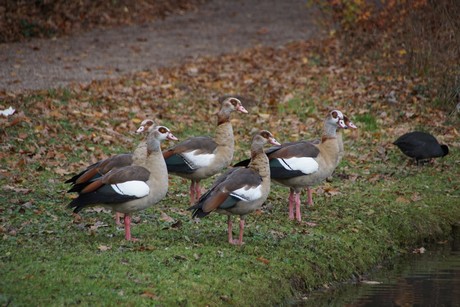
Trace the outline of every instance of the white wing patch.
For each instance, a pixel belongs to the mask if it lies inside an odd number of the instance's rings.
[[[288,170],[300,171],[305,174],[311,174],[318,171],[319,167],[319,165],[316,161],[316,160],[310,157],[292,157],[294,158],[283,159],[279,158],[277,159],[284,168]]]
[[[257,199],[261,197],[262,195],[262,187],[263,186],[259,185],[256,187],[249,188],[244,187],[236,190],[230,193],[231,196],[235,197],[244,201],[252,201]]]
[[[189,166],[193,169],[204,167],[206,167],[211,164],[215,157],[215,154],[194,154],[198,151],[196,150],[193,151],[180,154],[190,163]]]
[[[143,181],[133,180],[134,181],[129,181],[121,183],[113,184],[111,186],[116,193],[123,195],[134,196],[139,198],[144,197],[148,195],[150,190],[149,186]]]

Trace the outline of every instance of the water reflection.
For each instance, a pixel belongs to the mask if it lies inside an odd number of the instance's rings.
[[[395,261],[390,268],[380,270],[368,277],[367,283],[349,284],[327,292],[316,292],[304,300],[295,303],[296,306],[347,306],[351,307],[372,306],[460,306],[460,252],[455,246],[444,246],[444,248],[429,249],[423,254],[414,254],[407,259]]]

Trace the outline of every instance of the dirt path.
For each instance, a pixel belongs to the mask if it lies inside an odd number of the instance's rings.
[[[165,19],[144,25],[136,25],[105,30],[96,30],[76,36],[53,39],[37,39],[27,42],[0,45],[0,93],[19,92],[26,90],[53,88],[66,85],[73,82],[86,83],[93,80],[111,78],[137,71],[176,64],[188,58],[204,55],[214,55],[233,52],[259,44],[273,46],[279,46],[289,41],[307,39],[319,34],[312,20],[312,10],[306,7],[306,0],[238,0],[234,1],[220,0],[212,0],[195,11],[180,15],[170,16]]]

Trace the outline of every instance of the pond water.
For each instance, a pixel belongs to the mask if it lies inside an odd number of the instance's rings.
[[[460,306],[460,241],[436,246],[428,247],[420,253],[413,254],[393,262],[384,268],[377,270],[366,277],[366,279],[358,283],[348,283],[330,290],[317,291],[300,301],[294,302],[293,306],[345,306],[349,307],[366,306]]]

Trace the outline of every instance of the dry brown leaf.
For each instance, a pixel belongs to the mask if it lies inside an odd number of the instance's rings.
[[[158,296],[151,292],[147,290],[145,291],[140,295],[143,297],[149,298],[152,299],[158,299]]]
[[[419,193],[415,193],[411,196],[411,200],[414,202],[418,201],[422,199],[422,197]]]
[[[66,175],[73,173],[68,170],[69,169],[61,168],[57,168],[53,171],[57,174],[62,176],[65,175]]]
[[[163,211],[160,216],[160,220],[163,221],[171,223],[173,223],[175,220],[165,213]]]
[[[111,249],[112,248],[111,246],[103,245],[99,245],[98,248],[99,251],[106,251]]]
[[[267,265],[271,262],[269,260],[261,256],[257,258],[256,259],[256,260],[265,264]]]
[[[12,191],[16,193],[23,194],[28,194],[33,191],[32,189],[22,188],[12,186],[8,185],[4,185],[6,186],[3,186],[3,190],[8,191]]]
[[[396,202],[407,204],[411,203],[409,202],[411,201],[401,196],[400,195],[397,199],[396,197]]]

